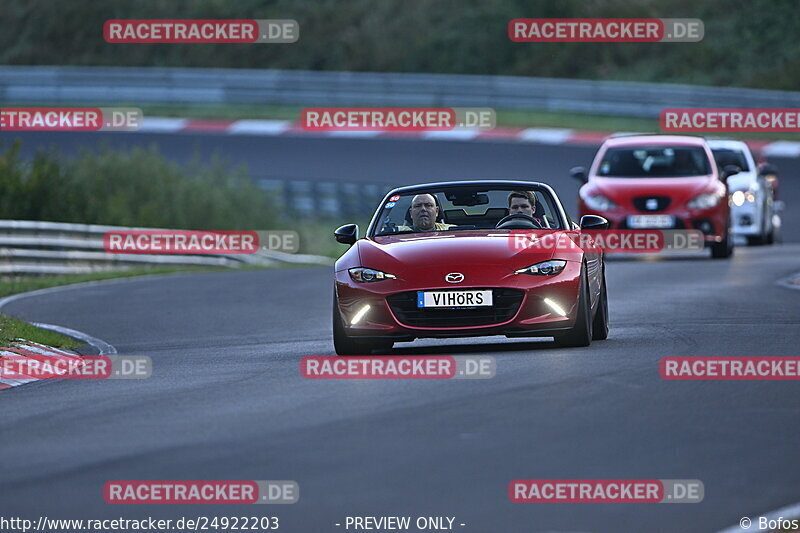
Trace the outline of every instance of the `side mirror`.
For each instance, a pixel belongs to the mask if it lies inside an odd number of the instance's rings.
[[[573,167],[570,171],[570,176],[575,179],[585,184],[588,180],[585,167],[579,166],[577,167]]]
[[[741,167],[734,165],[727,165],[723,167],[722,178],[724,180],[733,175],[737,174],[741,172]]]
[[[602,217],[594,215],[583,215],[580,220],[580,228],[584,230],[604,230],[609,228],[609,224],[608,220]]]
[[[358,225],[354,224],[348,224],[340,227],[335,230],[334,234],[336,241],[343,244],[352,245],[357,241],[358,237]]]

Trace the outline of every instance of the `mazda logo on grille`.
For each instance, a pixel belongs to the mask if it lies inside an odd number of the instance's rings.
[[[648,210],[656,210],[658,207],[658,200],[654,198],[651,198],[646,200],[646,204],[645,205]]]
[[[448,273],[445,277],[446,282],[451,283],[459,283],[463,281],[465,276],[461,273],[453,272],[455,273]]]

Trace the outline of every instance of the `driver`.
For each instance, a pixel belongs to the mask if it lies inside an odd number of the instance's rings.
[[[534,216],[536,209],[536,198],[534,193],[530,191],[512,191],[508,197],[508,205],[509,215],[518,214],[522,214],[527,215],[535,219],[541,226],[542,222],[539,218]]]
[[[413,197],[409,211],[412,222],[412,227],[401,226],[397,229],[400,231],[410,231],[425,232],[447,230],[454,225],[444,223],[436,222],[439,212],[439,208],[432,194],[418,194]]]

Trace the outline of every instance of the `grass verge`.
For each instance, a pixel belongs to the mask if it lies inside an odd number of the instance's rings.
[[[293,227],[279,228],[282,229],[293,229],[298,232],[300,243],[300,253],[309,254],[321,255],[337,259],[348,249],[348,247],[336,241],[333,234],[336,228],[347,223],[356,223],[359,227],[359,237],[364,235],[369,223],[369,218],[337,221],[304,221]]]
[[[24,339],[35,342],[58,348],[67,349],[73,349],[84,343],[60,334],[34,326],[17,318],[0,314],[0,345],[5,346],[10,346],[12,342],[18,339]]]

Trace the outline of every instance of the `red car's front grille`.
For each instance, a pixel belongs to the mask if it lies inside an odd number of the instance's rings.
[[[417,308],[417,291],[409,291],[388,296],[387,301],[392,311],[401,323],[413,327],[440,328],[451,328],[497,324],[508,321],[515,315],[521,304],[525,292],[517,289],[499,288],[493,288],[493,305],[489,307],[460,308],[456,309],[444,308]]]
[[[632,203],[637,210],[641,212],[657,212],[666,210],[671,205],[671,198],[667,196],[641,196],[633,198]]]

